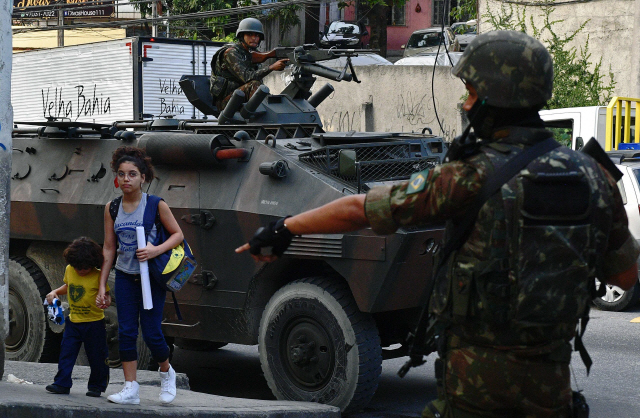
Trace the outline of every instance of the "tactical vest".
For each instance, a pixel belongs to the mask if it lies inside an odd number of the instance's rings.
[[[211,68],[212,70],[210,82],[210,92],[214,98],[221,98],[225,97],[243,84],[242,80],[238,79],[235,75],[223,67],[224,57],[225,52],[230,48],[237,48],[240,52],[244,54],[248,62],[251,63],[251,57],[249,52],[237,44],[228,44],[219,49],[214,55],[211,61]]]
[[[451,255],[436,282],[432,310],[447,321],[453,330],[467,341],[494,346],[529,346],[574,338],[578,321],[588,313],[594,280],[599,270],[598,254],[603,254],[611,224],[612,195],[604,175],[595,162],[583,154],[561,147],[535,160],[502,187],[501,191],[490,198],[481,209],[470,237],[462,247]],[[499,143],[483,146],[480,153],[472,158],[491,172],[499,169],[519,148],[515,145]],[[452,225],[448,225],[446,236],[450,236]]]

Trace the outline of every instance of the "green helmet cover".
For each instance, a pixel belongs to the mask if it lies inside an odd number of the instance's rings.
[[[263,30],[263,25],[258,19],[254,18],[244,18],[239,24],[238,28],[236,32],[236,38],[242,41],[241,34],[251,32],[260,34],[260,39],[263,40],[265,36]]]
[[[477,36],[467,47],[459,61],[452,70],[453,75],[461,78],[475,88],[480,99],[487,98],[487,105],[503,108],[525,108],[543,105],[552,97],[553,79],[553,63],[550,54],[541,42],[522,32],[512,31],[491,31]]]

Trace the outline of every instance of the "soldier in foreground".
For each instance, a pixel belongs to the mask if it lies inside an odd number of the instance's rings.
[[[259,20],[254,18],[246,18],[241,21],[236,32],[237,42],[230,46],[226,46],[217,51],[211,62],[212,72],[210,82],[210,90],[216,106],[220,111],[224,108],[230,99],[233,92],[239,88],[245,95],[245,101],[251,97],[262,83],[262,79],[273,71],[282,71],[286,65],[287,59],[279,60],[265,68],[261,68],[257,65],[252,63],[251,52],[256,51],[259,44],[264,38],[263,26]]]
[[[235,252],[249,251],[257,261],[273,261],[285,251],[294,235],[353,231],[370,226],[379,234],[392,234],[398,227],[447,221],[444,250],[440,252],[429,309],[437,321],[439,359],[435,363],[439,397],[426,406],[423,417],[556,417],[573,417],[570,378],[571,341],[575,336],[579,347],[582,332],[576,333],[579,320],[586,320],[595,278],[629,290],[638,279],[636,261],[640,250],[628,230],[626,214],[614,179],[592,158],[556,144],[538,116],[538,110],[551,98],[553,74],[552,58],[541,43],[521,32],[497,31],[477,36],[451,72],[465,81],[469,96],[463,106],[480,141],[455,140],[445,163],[427,172],[416,173],[409,182],[373,188],[365,195],[347,196],[313,210],[273,222]],[[458,229],[470,218],[468,231]],[[263,255],[260,249],[270,247],[271,255]],[[500,173],[516,171],[508,177]]]

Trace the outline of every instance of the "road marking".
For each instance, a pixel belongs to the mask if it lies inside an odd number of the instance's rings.
[[[640,323],[640,317],[637,317],[633,319],[629,322],[634,323]]]

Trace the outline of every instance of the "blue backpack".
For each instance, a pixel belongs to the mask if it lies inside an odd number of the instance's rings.
[[[180,290],[189,279],[195,270],[197,263],[187,242],[184,240],[178,246],[163,253],[154,258],[148,260],[149,273],[151,277],[163,290],[171,292],[177,316],[180,321],[182,319],[175,293]],[[166,241],[171,236],[161,223],[158,208],[159,202],[164,199],[157,196],[148,194],[145,211],[143,217],[143,226],[145,230],[145,235],[148,239],[150,231],[155,223],[157,231],[155,239],[151,244],[157,246]],[[111,217],[115,221],[119,208],[121,196],[111,201],[110,210]]]

